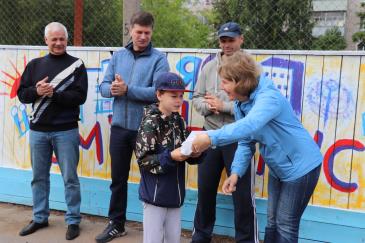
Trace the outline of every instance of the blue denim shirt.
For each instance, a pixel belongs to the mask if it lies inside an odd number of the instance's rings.
[[[238,146],[231,169],[232,173],[242,176],[248,167],[255,150],[255,143],[258,142],[260,152],[272,175],[277,178],[284,181],[289,181],[294,180],[306,174],[321,164],[323,159],[318,146],[310,135],[300,122],[295,115],[289,102],[274,86],[272,81],[262,75],[258,86],[250,96],[248,101],[242,102],[235,101],[235,112],[236,122],[225,126],[218,130],[207,131],[213,146],[218,146],[238,142]]]
[[[128,86],[127,94],[123,96],[114,96],[112,126],[116,126],[131,130],[138,130],[142,117],[143,111],[143,107],[156,101],[155,89],[154,87],[157,77],[163,72],[169,71],[169,66],[165,54],[153,48],[150,44],[145,51],[136,56],[132,53],[133,46],[131,42],[130,44],[113,54],[105,74],[104,79],[100,86],[101,95],[108,98],[112,97],[110,90],[111,84],[114,80],[116,74],[119,74],[124,81]]]

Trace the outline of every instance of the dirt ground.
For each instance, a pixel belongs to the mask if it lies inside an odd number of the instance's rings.
[[[107,219],[108,218],[88,215],[84,215],[80,226],[81,232],[79,237],[72,241],[66,241],[65,238],[66,227],[64,221],[64,212],[52,210],[49,220],[49,227],[40,230],[30,235],[23,237],[19,236],[18,234],[21,229],[30,222],[32,213],[31,207],[20,205],[5,203],[0,203],[0,243],[62,243],[66,242],[85,243],[95,242],[94,237],[103,230],[106,225]],[[127,234],[128,235],[111,241],[114,243],[119,243],[124,242],[133,243],[142,242],[143,234],[142,224],[139,222],[127,221],[126,226]],[[214,235],[212,242],[215,243],[232,243],[234,242],[233,238],[224,236]],[[191,231],[182,230],[181,243],[189,243],[191,239]]]

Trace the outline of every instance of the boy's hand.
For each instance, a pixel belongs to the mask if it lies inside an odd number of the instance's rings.
[[[189,156],[183,155],[181,152],[180,148],[178,148],[176,149],[171,152],[171,156],[173,160],[182,162],[186,160],[186,158],[187,160]]]
[[[201,152],[197,153],[199,152],[193,153],[195,152],[191,153],[190,157],[195,158],[199,157],[199,155],[200,157],[202,153]]]

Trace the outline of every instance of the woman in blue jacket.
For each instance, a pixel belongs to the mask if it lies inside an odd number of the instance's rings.
[[[230,193],[234,191],[238,178],[244,174],[249,165],[255,150],[255,144],[259,142],[259,150],[265,162],[270,169],[268,187],[268,204],[267,225],[265,231],[265,243],[293,243],[298,242],[298,235],[300,220],[318,181],[323,158],[317,145],[295,115],[289,102],[274,86],[273,81],[260,74],[260,69],[252,57],[245,53],[237,52],[219,67],[219,74],[222,80],[221,87],[235,103],[235,112],[236,122],[225,126],[220,129],[209,131],[205,134],[198,135],[193,142],[192,146],[193,152],[201,152],[212,146],[220,146],[232,143],[239,142],[231,169],[231,175],[224,183],[222,189],[224,193]]]

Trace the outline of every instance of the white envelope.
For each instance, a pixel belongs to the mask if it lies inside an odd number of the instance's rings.
[[[181,149],[181,153],[184,155],[189,156],[192,152],[192,143],[198,133],[199,134],[206,133],[206,131],[192,131],[188,137],[182,144]]]

